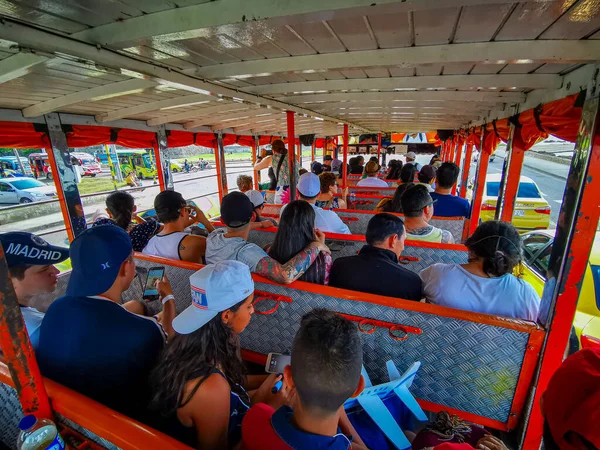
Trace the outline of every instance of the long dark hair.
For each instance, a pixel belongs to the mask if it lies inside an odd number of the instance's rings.
[[[193,396],[194,392],[184,398],[186,384],[193,379],[208,377],[215,368],[219,368],[225,376],[232,390],[242,397],[243,401],[249,401],[240,387],[245,383],[246,375],[246,369],[242,359],[238,335],[222,322],[221,312],[202,327],[190,334],[177,334],[163,350],[159,363],[151,373],[150,378],[153,394],[150,407],[166,416],[175,414],[178,408],[185,406]],[[228,309],[235,312],[242,306],[246,299]]]
[[[117,224],[120,227],[127,230],[130,224],[134,210],[134,198],[127,192],[116,191],[108,195],[106,199],[106,205],[111,214],[113,219]]]
[[[282,212],[280,223],[275,239],[269,251],[269,255],[274,259],[281,263],[285,263],[295,256],[315,240],[315,213],[312,206],[308,202],[296,200],[289,203]],[[313,283],[324,284],[325,278],[325,256],[321,251],[315,261],[300,278],[300,280]]]
[[[517,230],[509,223],[498,221],[488,221],[479,225],[471,237],[468,238],[465,242],[470,254],[470,261],[476,258],[481,258],[483,261],[483,270],[489,277],[499,277],[512,272],[515,267],[519,266],[522,261],[522,243],[521,238]]]
[[[403,211],[401,201],[401,197],[404,192],[415,183],[404,183],[398,186],[391,201],[384,204],[382,208],[384,212],[397,213],[402,213]]]
[[[400,179],[400,173],[402,169],[403,165],[402,161],[398,160],[391,160],[389,164],[390,169],[386,178],[386,179],[391,180],[396,180]]]
[[[401,169],[400,175],[400,179],[403,183],[407,183],[414,182],[414,180],[416,173],[416,167],[415,165],[411,163],[406,163]]]

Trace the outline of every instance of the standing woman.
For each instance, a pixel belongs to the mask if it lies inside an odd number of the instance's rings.
[[[278,230],[273,243],[265,251],[274,259],[284,264],[317,239],[317,234],[322,233],[315,229],[315,213],[313,207],[306,201],[297,200],[289,203],[282,211]],[[328,284],[330,271],[333,263],[330,253],[320,252],[313,264],[306,271],[298,280],[319,284]]]
[[[137,208],[134,203],[134,198],[128,192],[117,191],[108,195],[106,199],[106,211],[109,218],[103,217],[94,221],[93,226],[109,224],[116,225],[128,232],[132,241],[133,250],[141,252],[147,244],[149,240],[164,228],[157,220],[150,220],[146,221],[136,214]]]
[[[339,191],[337,176],[331,172],[320,173],[319,177],[321,190],[317,198],[315,205],[318,207],[325,209],[347,209],[347,204],[346,199],[347,193],[347,189],[342,191],[342,198],[336,197],[335,196]]]
[[[252,404],[260,402],[274,404],[281,394],[273,395],[270,390],[279,377],[274,374],[268,377],[263,375],[247,376],[240,349],[239,334],[249,325],[253,312],[254,285],[248,266],[238,261],[224,261],[214,265],[208,265],[191,276],[192,304],[173,320],[173,328],[178,333],[165,348],[158,364],[152,373],[150,380],[154,391],[151,408],[163,416],[154,425],[167,434],[194,448],[205,450],[231,449],[239,442],[241,435],[241,424],[246,412]],[[259,388],[251,395],[246,390]]]
[[[270,167],[274,169],[276,181],[276,190],[274,202],[276,204],[281,204],[282,202],[281,198],[284,191],[289,189],[290,181],[289,165],[287,151],[282,140],[277,139],[272,142],[273,156],[266,156],[254,166],[254,170],[261,170]],[[299,164],[294,160],[294,179],[298,181],[299,175]]]

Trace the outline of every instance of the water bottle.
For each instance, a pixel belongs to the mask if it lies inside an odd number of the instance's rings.
[[[350,196],[350,203],[353,207],[355,204],[356,200],[356,196],[354,191],[351,191]]]
[[[57,429],[55,424],[49,419],[38,419],[32,415],[26,415],[19,423],[20,432],[17,439],[17,450],[65,450],[65,444]]]

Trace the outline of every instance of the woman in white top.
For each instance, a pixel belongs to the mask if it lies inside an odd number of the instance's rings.
[[[444,306],[476,312],[532,321],[537,321],[540,305],[540,298],[533,288],[527,282],[513,275],[513,271],[522,261],[521,239],[517,231],[511,224],[497,221],[483,222],[465,243],[469,250],[468,264],[435,264],[420,272],[424,285],[425,296],[428,302]]]
[[[364,187],[389,187],[386,181],[382,180],[377,177],[380,167],[378,163],[374,161],[369,161],[365,167],[365,172],[367,177],[361,180],[357,184],[357,186]]]

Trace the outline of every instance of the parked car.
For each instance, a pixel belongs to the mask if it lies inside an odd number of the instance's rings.
[[[546,229],[550,226],[550,222],[551,206],[544,198],[536,183],[530,178],[521,175],[513,217],[512,224],[517,228],[523,230]],[[482,222],[494,219],[501,178],[501,174],[491,174],[486,177],[486,185],[484,191],[480,217]]]
[[[94,156],[88,153],[82,152],[71,152],[70,154],[72,158],[75,158],[83,170],[82,176],[87,176],[94,177],[98,174],[102,173],[102,169],[101,166]]]
[[[4,178],[0,179],[0,204],[9,204],[28,203],[58,198],[54,186],[49,186],[35,179],[26,177],[20,177],[18,178]]]
[[[595,346],[600,347],[600,233],[597,233],[592,249],[584,277],[573,326],[583,348]],[[541,297],[546,280],[545,276],[547,272],[555,234],[555,230],[539,230],[526,233],[522,236],[524,251],[523,278],[533,286]]]

